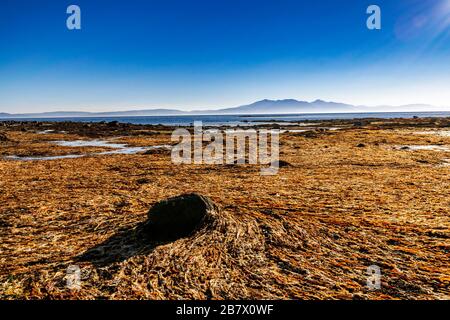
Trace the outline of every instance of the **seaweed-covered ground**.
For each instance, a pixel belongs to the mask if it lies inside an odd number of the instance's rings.
[[[70,123],[0,122],[0,298],[7,299],[292,299],[450,299],[450,118],[429,119],[371,119],[310,122],[299,127],[291,126],[280,137],[280,159],[289,163],[273,176],[261,176],[259,165],[176,165],[171,162],[170,152],[164,148],[129,154],[101,154],[112,149],[105,146],[63,146],[52,142],[101,139],[134,147],[158,146],[172,144],[170,137],[173,128],[105,123],[92,124]],[[141,225],[146,220],[149,208],[159,200],[189,192],[196,192],[210,197],[221,209],[217,219],[188,237],[169,242],[150,241],[142,234]],[[68,289],[66,285],[67,268],[72,265],[80,266],[82,280],[80,289]],[[367,266],[378,265],[381,271],[381,289],[372,291],[367,286]],[[22,161],[30,158],[62,155],[86,155],[82,157],[35,161]]]

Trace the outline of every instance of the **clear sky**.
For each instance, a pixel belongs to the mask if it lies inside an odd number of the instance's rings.
[[[0,5],[0,112],[34,112],[63,110],[102,111],[166,107],[187,110],[238,106],[262,99],[286,99],[312,100],[319,99],[367,105],[426,103],[450,109],[450,0],[231,0],[116,0],[112,1],[102,0],[1,0]],[[366,8],[373,3],[379,5],[382,13],[382,30],[366,29]],[[66,25],[66,9],[71,3],[81,7],[81,30],[67,30]]]

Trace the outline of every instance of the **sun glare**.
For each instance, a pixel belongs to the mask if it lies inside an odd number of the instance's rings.
[[[440,15],[442,15],[444,19],[443,19],[447,27],[450,23],[450,0],[444,0],[442,4],[439,9],[440,13]]]
[[[429,17],[432,24],[429,25],[431,33],[430,41],[433,41],[445,34],[450,34],[449,29],[450,31],[450,0],[442,0],[435,6],[430,13]]]

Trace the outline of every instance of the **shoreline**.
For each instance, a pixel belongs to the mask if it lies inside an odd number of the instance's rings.
[[[419,118],[415,119],[364,119],[309,122],[306,132],[283,132],[280,136],[280,161],[286,163],[275,176],[260,176],[260,165],[241,165],[173,164],[168,150],[131,154],[100,154],[111,150],[105,142],[92,144],[94,140],[133,147],[141,147],[170,144],[173,127],[111,123],[10,122],[0,124],[0,248],[0,298],[7,299],[357,299],[449,299],[450,202],[450,149],[450,118]],[[220,209],[216,222],[186,237],[174,241],[154,243],[140,237],[138,232],[150,208],[159,201],[192,191],[208,196]],[[366,288],[366,269],[373,264],[381,268],[382,282],[380,291]],[[80,290],[67,290],[65,277],[67,268],[78,265],[83,276]],[[63,156],[70,154],[96,154],[89,156],[38,161],[6,160],[4,156]],[[255,127],[304,131],[305,126],[270,124]],[[340,126],[340,130],[323,129]]]

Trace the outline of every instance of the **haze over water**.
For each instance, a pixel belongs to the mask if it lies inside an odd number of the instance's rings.
[[[47,118],[16,118],[0,119],[0,121],[16,120],[21,121],[53,121],[62,122],[66,121],[79,122],[106,122],[117,121],[122,123],[160,125],[174,125],[187,126],[192,125],[194,121],[201,121],[205,125],[213,126],[228,125],[244,125],[261,124],[261,122],[287,121],[292,122],[299,122],[307,120],[318,120],[351,119],[376,118],[384,119],[401,118],[426,117],[450,117],[450,111],[445,112],[401,112],[367,113],[328,113],[306,114],[275,114],[253,115],[187,115],[165,116],[146,116],[124,117],[69,117]]]

